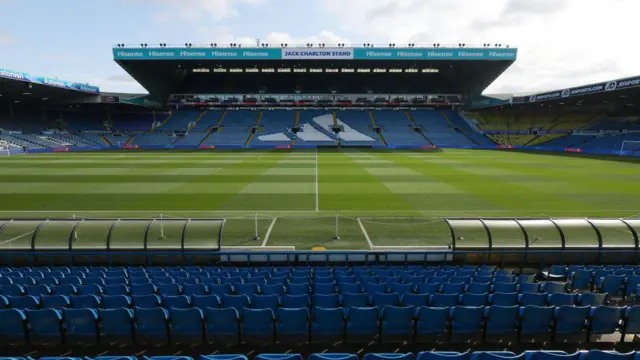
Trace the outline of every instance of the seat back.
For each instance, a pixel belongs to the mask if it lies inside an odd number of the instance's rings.
[[[66,331],[65,336],[66,344],[98,344],[98,312],[94,309],[63,309],[63,320]]]
[[[204,309],[205,326],[206,330],[206,342],[227,343],[239,343],[240,339],[239,314],[235,308],[229,308],[220,309],[210,308]]]
[[[149,344],[169,344],[169,329],[168,325],[169,317],[169,312],[163,308],[142,308],[135,306],[135,318],[137,331],[136,334],[136,341]]]
[[[13,309],[4,309],[0,311],[0,334],[0,344],[5,345],[11,344],[22,345],[27,345],[27,329],[26,327],[27,319],[24,311]]]
[[[345,316],[343,308],[335,308],[327,309],[318,307],[314,307],[312,312],[311,337],[312,342],[327,343],[332,343],[343,340],[344,336],[344,328]]]
[[[346,341],[351,342],[359,342],[373,339],[378,334],[379,320],[379,309],[376,307],[353,307],[348,309],[346,315]]]
[[[381,322],[381,340],[384,342],[402,342],[413,339],[414,331],[414,321],[415,311],[414,307],[405,307],[387,306],[382,309]]]
[[[295,343],[308,341],[310,336],[310,311],[306,308],[299,308],[295,309],[291,308],[283,308],[277,309],[277,320],[276,325],[279,342],[290,342]]]
[[[97,309],[100,320],[102,333],[100,334],[101,341],[109,341],[114,342],[116,341],[128,344],[134,343],[134,313],[131,309],[119,308],[117,309]]]
[[[449,319],[450,309],[447,307],[421,307],[417,309],[416,316],[416,340],[422,342],[447,333],[449,326]]]
[[[340,303],[340,299],[338,294],[322,295],[324,294],[315,294],[313,297],[313,304],[315,307],[326,308],[337,308]]]
[[[493,336],[500,335],[507,335],[516,333],[519,321],[519,308],[516,304],[512,306],[491,306],[488,310],[486,325],[486,329],[487,335]]]
[[[243,342],[256,343],[272,342],[275,341],[275,317],[274,312],[270,309],[251,309],[245,308],[243,310],[243,314],[241,318],[241,330]]]
[[[42,310],[27,310],[26,314],[31,332],[30,342],[40,344],[44,343],[51,344],[51,343],[58,344],[62,343],[62,316],[60,311],[51,309],[46,309]]]
[[[521,319],[521,333],[528,336],[537,335],[544,335],[548,334],[554,315],[554,307],[525,306],[522,312]]]
[[[617,331],[620,321],[625,309],[620,307],[598,306],[591,311],[590,318],[590,334],[594,335],[611,334],[615,333]]]
[[[202,310],[198,308],[191,308],[185,309],[171,308],[170,311],[171,319],[172,341],[179,343],[204,343],[204,315]]]
[[[458,306],[453,309],[452,324],[452,331],[453,335],[463,335],[465,336],[472,335],[481,331],[483,325],[483,321],[485,310],[485,306],[474,307]]]

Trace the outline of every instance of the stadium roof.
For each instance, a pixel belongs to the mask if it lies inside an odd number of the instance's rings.
[[[554,108],[563,107],[569,108],[590,107],[599,107],[611,111],[631,113],[640,113],[640,75],[637,76],[568,88],[531,94],[524,96],[501,97],[489,95],[477,98],[471,105],[472,108],[496,108],[515,107],[532,109],[543,107],[550,107]]]
[[[56,78],[34,75],[27,73],[4,69],[0,69],[0,102],[20,102],[68,100],[75,100],[99,94],[99,88],[95,86],[62,80]]]
[[[367,47],[355,48],[266,47],[246,48],[235,47],[219,48],[214,44],[193,47],[189,44],[185,47],[148,47],[144,44],[136,48],[121,45],[113,49],[114,60],[154,96],[159,99],[165,99],[170,94],[231,94],[264,93],[279,94],[296,93],[327,93],[356,94],[363,93],[416,94],[453,94],[472,95],[479,94],[516,60],[518,49],[481,47],[477,48],[417,48],[412,46],[401,48],[390,47],[378,48]]]

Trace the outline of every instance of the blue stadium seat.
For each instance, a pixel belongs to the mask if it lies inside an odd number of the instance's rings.
[[[422,283],[417,286],[416,293],[421,294],[434,294],[439,292],[441,286],[440,284],[432,283]]]
[[[88,308],[100,308],[102,304],[102,297],[94,295],[77,295],[70,297],[71,304],[71,308],[77,309]]]
[[[492,306],[488,308],[485,333],[485,340],[489,337],[502,337],[512,335],[517,336],[519,320],[519,307],[515,305],[513,306]]]
[[[213,342],[218,344],[223,343],[240,343],[240,331],[238,310],[231,308],[217,309],[211,308],[204,309],[206,342]]]
[[[554,340],[558,341],[558,335],[561,335],[565,337],[576,337],[582,335],[586,329],[586,324],[590,311],[590,307],[564,306],[556,308],[556,314],[555,316],[556,320],[554,336]]]
[[[523,353],[517,355],[511,352],[503,351],[477,351],[472,353],[470,359],[473,360],[525,360],[526,353]]]
[[[387,306],[382,308],[380,332],[381,330],[381,342],[402,342],[412,340],[414,336],[414,323],[415,309],[412,307],[405,307]]]
[[[183,284],[183,291],[184,295],[190,296],[195,295],[205,295],[209,294],[209,290],[207,286],[203,284],[198,283],[196,284]],[[242,285],[241,283],[239,286]]]
[[[100,335],[100,341],[104,343],[113,342],[118,342],[132,345],[134,337],[134,315],[133,310],[121,308],[119,309],[98,309],[98,315],[100,319],[102,333]]]
[[[254,343],[275,342],[275,315],[271,309],[249,309],[245,308],[243,311],[243,315],[241,318],[241,337],[243,342]]]
[[[543,307],[547,305],[548,298],[548,294],[532,293],[523,293],[520,298],[520,305],[525,306],[536,306]]]
[[[96,284],[92,284],[90,285],[83,285],[77,286],[77,290],[79,295],[91,295],[100,296],[103,294],[103,290],[101,286]]]
[[[152,295],[157,293],[157,289],[155,285],[151,283],[136,284],[132,282],[131,289],[131,293],[133,296],[146,295]]]
[[[281,297],[282,307],[287,308],[309,308],[311,304],[310,296],[306,295],[294,295],[286,294]]]
[[[577,297],[577,294],[560,293],[553,293],[548,296],[548,302],[547,300],[548,305],[557,307],[565,305],[574,305]]]
[[[80,277],[74,276],[67,276],[60,279],[60,285],[69,285],[78,286],[82,284],[82,279],[81,281]]]
[[[378,333],[379,323],[379,309],[376,307],[352,307],[347,310],[346,315],[346,335],[345,340],[349,342],[361,342],[370,340],[376,337]]]
[[[419,353],[416,360],[470,360],[470,352],[461,353],[457,352],[437,351],[425,351]]]
[[[246,355],[236,354],[215,354],[213,355],[202,355],[197,359],[200,360],[249,360]]]
[[[69,297],[61,295],[52,295],[48,296],[41,296],[41,307],[44,309],[55,309],[59,310],[70,307],[70,301]]]
[[[128,285],[128,281],[126,275],[122,275],[124,276],[108,276],[106,279],[105,284],[106,286],[113,285]]]
[[[150,294],[148,295],[135,295],[131,297],[132,299],[133,306],[140,308],[144,308],[148,309],[162,306],[161,305],[161,298],[157,295]]]
[[[599,307],[592,308],[590,312],[589,331],[589,335],[607,335],[615,333],[620,325],[622,316],[624,313],[625,309],[620,307],[598,306]]]
[[[316,282],[315,284],[314,282],[314,293],[317,294],[328,295],[337,293],[336,292],[336,286],[334,282],[324,283],[320,283]]]
[[[105,294],[102,298],[103,303],[102,304],[103,308],[108,309],[126,308],[130,308],[132,304],[132,300],[129,296],[121,295],[114,295],[110,296]]]
[[[23,286],[15,284],[11,284],[13,285],[4,285],[0,286],[0,294],[6,296],[12,296],[14,297],[23,296],[25,293]]]
[[[270,284],[272,285],[267,285],[263,286],[262,290],[263,290],[262,294],[265,295],[274,295],[281,296],[285,294],[285,288],[283,284]]]
[[[247,295],[224,295],[222,298],[222,308],[232,308],[236,309],[240,314],[244,308],[247,308],[251,306],[250,299]]]
[[[184,295],[178,295],[176,296],[162,296],[162,305],[165,309],[169,310],[173,308],[178,309],[186,309],[191,307],[191,297]]]
[[[369,298],[367,294],[362,293],[358,294],[351,293],[347,293],[342,295],[342,300],[341,302],[343,307],[347,308],[352,307],[367,307],[369,303]]]
[[[376,306],[382,309],[386,306],[400,306],[400,295],[397,293],[375,293],[372,297],[372,306]]]
[[[539,350],[535,351],[525,351],[525,360],[581,360],[586,356],[585,352],[578,351],[572,354],[568,354],[564,352],[560,351],[554,351]]]
[[[432,296],[430,302],[430,307],[453,307],[457,306],[459,299],[459,294],[443,294],[437,293]]]
[[[637,351],[632,351],[628,353],[621,353],[610,351],[594,350],[590,350],[584,360],[632,360],[637,359],[638,356]]]
[[[556,293],[566,293],[567,291],[567,283],[565,282],[547,282],[542,284],[541,291],[545,293],[551,294]]]
[[[191,298],[191,302],[193,307],[204,309],[208,307],[213,308],[220,308],[220,300],[218,296],[214,295],[193,295],[189,298]]]
[[[605,277],[603,281],[598,285],[598,291],[601,293],[607,293],[611,297],[621,297],[625,294],[623,293],[624,288],[625,276],[619,275],[610,275]]]
[[[358,356],[356,354],[338,353],[319,353],[315,354],[311,354],[308,358],[308,360],[358,360]]]
[[[53,294],[56,295],[72,296],[77,294],[77,287],[71,284],[62,284],[53,287]]]
[[[279,342],[283,342],[296,343],[309,341],[310,335],[310,314],[307,308],[290,309],[288,308],[281,308],[277,310],[276,332]]]
[[[374,283],[368,282],[370,283],[366,283],[366,293],[367,293],[371,296],[372,296],[377,293],[386,293],[387,291],[387,284],[385,283]]]
[[[348,283],[341,282],[338,286],[339,293],[342,295],[349,293],[352,294],[358,294],[363,292],[363,291],[359,283]]]
[[[587,270],[578,270],[574,272],[571,278],[571,286],[572,290],[590,290],[592,287],[592,272]]]
[[[228,284],[212,284],[210,285],[209,286],[209,292],[214,295],[218,296],[218,298],[222,298],[225,295],[230,295],[233,293],[233,289],[232,285]]]
[[[461,300],[460,302],[462,306],[469,306],[473,307],[480,306],[485,306],[489,304],[488,295],[487,293],[481,294],[469,293],[465,293],[461,295]]]
[[[62,344],[62,316],[60,311],[51,309],[45,309],[43,310],[27,310],[26,313],[30,330],[30,335],[29,340],[30,344]]]
[[[173,283],[169,283],[171,284],[159,285],[157,286],[159,294],[161,295],[172,296],[176,296],[182,294],[182,288],[179,284]]]
[[[526,306],[522,309],[521,318],[521,336],[533,337],[537,340],[541,336],[544,338],[548,338],[550,333],[551,326],[554,319],[554,312],[555,308],[553,307]]]
[[[13,284],[24,286],[29,286],[36,285],[36,282],[34,278],[32,277],[26,276],[28,277],[16,277],[12,278],[13,282]]]
[[[467,285],[467,291],[468,293],[477,294],[485,294],[490,292],[491,288],[491,287],[490,283],[487,283],[473,282]]]
[[[9,300],[7,297],[0,295],[0,310],[5,309],[7,309],[11,307]]]
[[[313,304],[315,307],[326,308],[337,308],[340,304],[340,299],[338,294],[322,295],[324,294],[315,294],[313,297]]]
[[[104,278],[100,277],[88,277],[83,280],[83,284],[86,285],[98,285],[101,287],[106,285]]]
[[[462,336],[466,341],[471,336],[478,334],[482,331],[485,311],[485,306],[474,307],[458,306],[453,308],[451,332],[452,338]]]
[[[413,293],[414,287],[415,289],[414,285],[405,283],[401,283],[393,282],[390,286],[390,291],[393,293],[397,293],[401,295],[404,294],[409,293]]]
[[[416,316],[416,342],[431,342],[436,338],[441,337],[448,333],[449,325],[449,319],[450,309],[446,307],[439,308],[435,307],[421,307],[417,309]]]
[[[292,295],[305,295],[310,296],[311,294],[311,290],[310,286],[306,283],[302,284],[297,284],[293,283],[288,285],[287,290],[287,294]]]
[[[52,292],[50,287],[46,285],[32,285],[30,286],[26,286],[25,289],[25,294],[28,295],[39,297],[45,295],[50,295]]]
[[[518,294],[514,292],[515,293],[493,293],[490,297],[490,305],[507,306],[513,306],[519,304],[519,299]]]
[[[8,296],[9,302],[12,308],[23,310],[37,310],[40,306],[40,300],[38,297],[25,295],[26,296],[18,296],[16,297]]]
[[[585,293],[579,294],[577,300],[576,305],[581,306],[598,306],[606,304],[608,294],[594,293]]]
[[[302,356],[299,354],[260,354],[255,357],[255,360],[303,360]]]
[[[91,344],[97,344],[99,335],[98,324],[98,312],[94,309],[64,309],[63,314],[63,322],[66,330],[65,335],[65,345]]]
[[[344,339],[344,308],[339,308],[327,309],[316,307],[312,311],[311,338],[312,342],[327,343],[335,343]]]
[[[5,345],[15,344],[16,345],[27,345],[27,329],[26,327],[27,319],[24,311],[13,309],[5,309],[0,311],[0,334],[0,344]]]
[[[130,291],[129,287],[123,284],[115,284],[111,285],[106,285],[104,288],[105,294],[110,296],[121,295],[129,295]]]
[[[633,275],[627,276],[626,280],[625,295],[629,299],[632,295],[636,294],[638,287],[640,284],[640,271],[637,271],[638,275]]]
[[[156,344],[169,344],[169,312],[163,308],[142,308],[135,306],[136,338],[136,343]]]
[[[179,343],[204,343],[204,316],[202,310],[197,308],[183,309],[172,308],[170,311],[172,336],[172,341]]]
[[[623,324],[621,333],[622,333],[621,341],[624,342],[626,335],[631,335],[640,334],[640,306],[636,305],[631,307],[626,308],[623,317]]]
[[[251,300],[251,305],[253,309],[271,309],[275,314],[280,304],[280,298],[276,295],[254,295]]]
[[[420,294],[406,293],[402,295],[401,302],[401,306],[412,306],[416,308],[428,306],[429,304],[429,294]]]
[[[496,293],[514,293],[518,291],[518,284],[514,282],[495,282],[493,286],[493,292]]]
[[[522,293],[539,293],[540,291],[540,284],[538,283],[531,283],[523,282],[525,283],[520,283],[519,288],[519,292]]]

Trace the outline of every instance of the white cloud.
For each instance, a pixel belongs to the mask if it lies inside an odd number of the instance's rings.
[[[160,21],[166,21],[170,18],[178,18],[186,21],[205,20],[214,20],[218,21],[227,18],[239,16],[237,8],[240,5],[260,5],[268,0],[187,0],[186,2],[181,0],[133,0],[136,1],[142,1],[165,4],[171,7],[170,10],[160,12],[155,15],[155,18]]]
[[[316,35],[298,38],[293,37],[290,33],[284,32],[271,32],[262,37],[234,36],[232,29],[225,27],[217,27],[213,28],[207,27],[202,27],[200,33],[202,39],[201,42],[206,43],[214,42],[223,46],[230,43],[237,43],[246,46],[256,46],[258,40],[262,43],[279,46],[281,44],[285,43],[289,45],[310,43],[317,44],[322,43],[327,44],[334,44],[341,43],[350,44],[351,42],[347,39],[337,35],[330,31],[322,31]]]
[[[637,59],[640,55],[640,48],[632,45],[633,34],[638,33],[637,16],[640,11],[640,0],[488,0],[484,1],[470,0],[324,0],[322,4],[324,12],[338,20],[342,30],[359,34],[365,41],[383,44],[390,42],[401,43],[413,42],[428,45],[434,42],[454,44],[464,42],[468,44],[499,43],[517,45],[520,51],[516,64],[488,88],[488,92],[531,91],[577,85],[640,73]]]

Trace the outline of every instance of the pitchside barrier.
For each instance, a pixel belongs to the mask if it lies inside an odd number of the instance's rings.
[[[176,264],[325,264],[389,263],[403,264],[447,262],[457,264],[491,264],[516,267],[537,266],[554,263],[636,264],[640,258],[640,219],[459,218],[391,217],[356,217],[339,215],[309,216],[254,215],[225,218],[188,218],[161,216],[142,218],[88,218],[78,217],[47,219],[26,218],[20,219],[0,219],[0,264],[20,266],[28,265],[97,264],[149,265]]]
[[[49,148],[29,149],[28,153],[34,154],[64,152],[85,151],[93,151],[123,149],[146,149],[150,150],[191,149],[298,149],[314,149],[318,147],[314,146],[305,145],[281,146],[254,145],[249,146],[235,145],[207,145],[203,146],[183,145],[167,145],[163,146],[151,145],[133,145],[120,147],[116,146],[91,146],[81,147]],[[608,155],[640,157],[640,151],[636,148],[623,149],[617,150],[569,148],[564,148],[537,146],[532,147],[516,146],[448,146],[442,148],[465,149],[492,150],[498,149],[503,150],[517,150],[547,152],[557,152],[580,153],[595,155]],[[385,146],[378,144],[368,147],[374,149],[401,149],[430,150],[437,149],[437,147],[413,146]],[[7,155],[22,154],[22,151],[15,152],[12,150],[8,152],[0,152],[0,156]],[[351,148],[343,145],[335,148]]]

